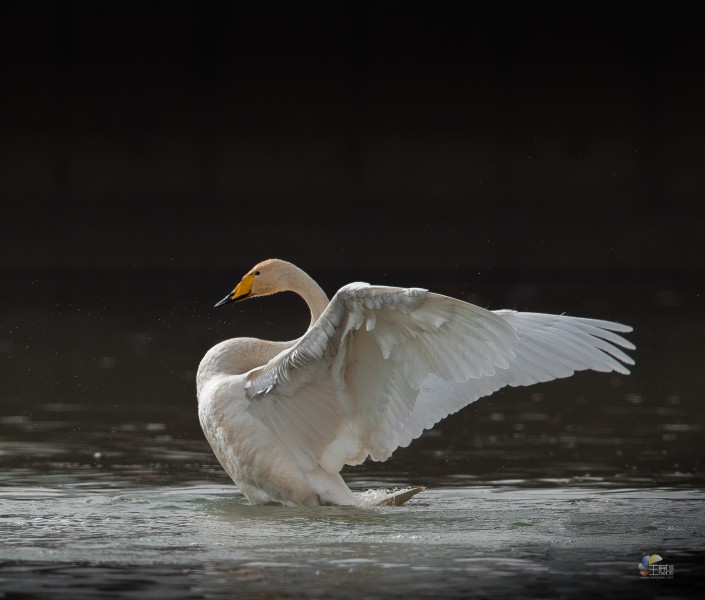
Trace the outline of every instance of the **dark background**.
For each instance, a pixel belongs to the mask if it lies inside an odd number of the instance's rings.
[[[0,268],[7,277],[22,280],[41,273],[115,275],[228,271],[234,281],[255,262],[273,255],[292,260],[317,277],[332,273],[364,280],[401,273],[468,279],[480,275],[641,277],[700,281],[705,265],[704,217],[705,101],[700,20],[680,3],[650,8],[619,3],[579,3],[569,6],[412,2],[284,4],[152,2],[138,3],[5,3],[0,6],[0,200]],[[401,283],[414,285],[412,274]]]

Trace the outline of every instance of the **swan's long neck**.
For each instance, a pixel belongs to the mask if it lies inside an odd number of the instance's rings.
[[[289,289],[302,297],[310,309],[311,317],[309,328],[312,327],[329,304],[329,300],[327,296],[320,286],[306,273],[298,267],[291,265],[293,268],[290,270]]]

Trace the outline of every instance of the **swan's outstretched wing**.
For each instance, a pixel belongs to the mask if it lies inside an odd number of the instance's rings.
[[[358,464],[368,457],[385,461],[398,446],[404,446],[447,415],[505,386],[519,386],[566,377],[579,370],[615,371],[626,374],[632,359],[618,348],[634,349],[634,345],[615,332],[629,332],[632,328],[617,323],[565,316],[507,311],[489,311],[462,301],[419,289],[392,288],[358,283],[341,288],[317,322],[295,345],[249,375],[247,392],[251,400],[250,411],[265,423],[294,454],[300,466],[309,472],[319,467],[336,474],[344,464]]]

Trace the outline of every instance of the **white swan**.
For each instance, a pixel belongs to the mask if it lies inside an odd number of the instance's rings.
[[[508,310],[489,311],[469,303],[417,288],[401,288],[352,283],[339,289],[330,302],[315,280],[290,262],[270,258],[254,266],[218,305],[289,290],[297,293],[307,302],[311,313],[310,327],[302,337],[291,341],[270,341],[251,338],[236,338],[223,341],[207,351],[198,368],[197,385],[199,419],[205,435],[221,465],[252,504],[275,502],[287,505],[354,504],[360,502],[339,474],[343,466],[360,464],[368,458],[381,462],[446,416],[505,386],[521,386],[566,377],[585,369],[626,374],[633,360],[618,347],[634,350],[635,346],[616,332],[631,332],[631,327],[610,321]],[[414,488],[402,501],[422,488]]]

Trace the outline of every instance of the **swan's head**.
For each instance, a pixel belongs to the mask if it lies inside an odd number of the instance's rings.
[[[215,305],[216,307],[233,302],[256,297],[269,295],[289,289],[288,283],[291,271],[296,268],[290,263],[277,259],[268,259],[257,264],[244,275],[233,291]]]

